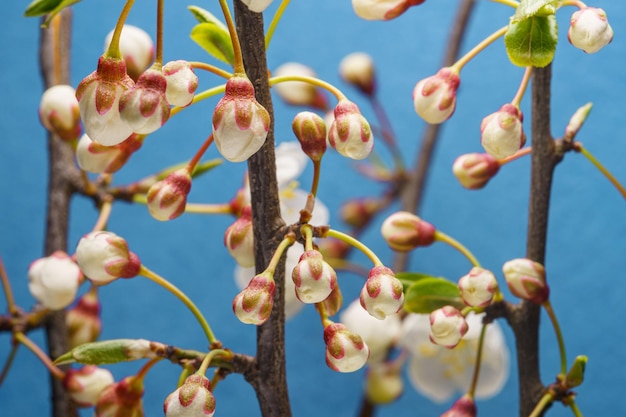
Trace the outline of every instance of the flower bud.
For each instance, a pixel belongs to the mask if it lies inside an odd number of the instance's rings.
[[[163,74],[166,79],[166,91],[165,91],[167,102],[175,106],[183,107],[188,106],[192,102],[194,95],[199,83],[198,78],[189,62],[181,60],[167,62],[163,67]]]
[[[63,385],[69,395],[76,404],[82,407],[89,407],[96,404],[100,395],[104,389],[114,383],[114,378],[110,371],[93,365],[87,365],[77,370],[72,368],[66,372],[63,381]]]
[[[123,59],[101,56],[96,70],[81,81],[76,90],[76,96],[78,100],[81,118],[83,122],[86,134],[92,139],[106,146],[111,146],[120,143],[126,139],[133,133],[131,127],[121,118],[119,108],[119,101],[124,92],[131,88],[134,84],[133,80],[126,74],[126,65]]]
[[[339,72],[343,80],[355,86],[364,94],[368,96],[374,95],[376,86],[374,63],[372,57],[366,53],[356,52],[345,56],[340,63]]]
[[[121,117],[131,128],[135,133],[144,134],[149,134],[157,130],[169,119],[170,113],[170,106],[166,98],[166,78],[160,70],[152,69],[148,69],[139,76],[135,85],[123,93],[119,103],[119,108]]]
[[[443,413],[440,417],[476,417],[477,413],[477,409],[474,400],[469,395],[465,394],[462,397],[455,401],[451,408],[447,411]]]
[[[388,404],[396,400],[403,393],[403,381],[400,368],[386,363],[382,363],[370,367],[366,376],[365,394],[367,398],[372,404],[379,405]]]
[[[333,238],[326,238],[319,243],[318,247],[319,251],[323,254],[324,258],[329,259],[344,259],[352,247],[352,246],[345,242],[341,240]]]
[[[77,163],[82,170],[93,173],[114,173],[123,167],[133,153],[137,151],[142,146],[144,137],[143,135],[132,134],[125,140],[117,145],[109,146],[105,146],[92,140],[87,134],[83,134],[78,143],[76,150]]]
[[[488,183],[490,179],[496,175],[500,168],[499,162],[491,155],[487,153],[470,153],[459,156],[455,161],[452,168],[453,172],[463,187],[470,189],[478,189],[482,188]]]
[[[133,80],[137,80],[140,75],[148,68],[154,59],[155,51],[153,42],[149,34],[142,29],[132,25],[124,25],[120,37],[120,50],[127,67],[128,73]],[[104,49],[107,50],[111,42],[114,30],[112,30],[105,39]]]
[[[467,275],[465,275],[459,279],[458,284],[461,298],[465,304],[471,307],[484,307],[490,304],[494,295],[498,288],[496,277],[492,272],[479,267],[473,267]]]
[[[241,162],[246,160],[258,151],[265,142],[268,133],[270,121],[269,113],[255,98],[253,84],[244,76],[233,76],[226,84],[225,95],[217,104],[212,118],[214,139],[217,148],[224,158],[232,162]]]
[[[508,287],[512,294],[520,298],[527,300],[536,304],[540,304],[547,300],[549,296],[549,288],[546,281],[545,270],[541,264],[525,258],[519,258],[506,262],[503,266],[503,272]]]
[[[352,0],[353,9],[358,16],[367,20],[390,20],[399,16],[406,11],[409,7],[421,4],[426,0]]]
[[[243,323],[259,325],[263,324],[270,316],[273,305],[273,299],[275,288],[275,283],[273,277],[269,274],[262,273],[252,278],[247,287],[242,290],[233,300],[233,310],[238,319]]]
[[[164,403],[164,412],[166,417],[193,417],[208,416],[214,416],[216,400],[211,390],[210,380],[203,375],[193,374],[185,379],[184,383],[167,397]]]
[[[102,324],[100,316],[101,307],[98,298],[97,287],[93,287],[79,299],[76,305],[67,311],[66,316],[66,325],[68,332],[68,344],[70,349],[83,344],[96,341],[101,332]]]
[[[614,32],[608,21],[607,16],[604,10],[600,8],[590,7],[584,7],[573,13],[570,20],[570,24],[568,32],[568,39],[571,44],[589,54],[597,52],[612,41]]]
[[[94,283],[98,285],[102,285],[110,282],[118,278],[130,278],[137,275],[141,267],[141,263],[137,255],[129,251],[127,243],[124,239],[111,232],[105,231],[94,231],[82,237],[77,246],[76,251],[77,263],[84,274]]]
[[[382,320],[389,315],[397,313],[402,308],[404,301],[403,285],[395,276],[391,269],[383,266],[377,266],[370,270],[367,280],[360,293],[360,302],[362,306],[369,314],[378,319]]]
[[[421,219],[413,213],[404,211],[399,211],[389,216],[383,223],[381,227],[381,233],[386,242],[393,250],[403,252],[412,250],[420,246],[428,246],[434,242],[436,230],[433,225]]]
[[[99,397],[95,406],[95,417],[144,417],[142,398],[144,390],[143,380],[136,376],[131,376],[123,379],[104,388]]]
[[[341,291],[340,286],[337,284],[331,292],[329,296],[322,302],[327,315],[329,316],[333,316],[338,313],[341,308],[343,304],[343,295]]]
[[[292,279],[295,285],[296,295],[301,302],[311,304],[324,301],[331,293],[337,284],[337,279],[335,271],[328,263],[324,261],[322,254],[316,250],[307,250],[301,256],[299,262],[292,272]]]
[[[420,117],[430,124],[438,124],[442,123],[451,117],[455,110],[456,104],[456,93],[460,83],[460,78],[457,72],[448,67],[440,69],[435,75],[423,79],[417,83],[413,91],[413,99],[415,110]]]
[[[326,125],[323,118],[312,112],[299,112],[294,118],[292,125],[292,129],[301,146],[303,152],[313,161],[319,162],[322,158],[327,148],[326,139],[327,134]]]
[[[147,192],[147,205],[151,216],[160,221],[165,221],[175,219],[184,213],[187,201],[187,197],[190,191],[192,183],[192,178],[186,166],[171,173],[164,179],[152,185]]]
[[[347,224],[354,227],[359,228],[366,226],[370,221],[374,215],[378,213],[383,206],[382,202],[377,198],[359,198],[357,199],[349,200],[340,207],[340,215],[343,221]]]
[[[59,310],[64,308],[71,304],[74,300],[80,283],[82,279],[82,275],[78,266],[65,252],[57,251],[47,257],[40,258],[31,263],[28,271],[29,289],[31,293],[43,306],[52,310]]]
[[[239,218],[231,225],[227,229],[224,236],[224,244],[231,255],[241,267],[251,267],[255,265],[254,244],[254,237],[252,223],[252,210],[250,205],[246,205],[243,209]]]
[[[324,328],[324,339],[326,346],[326,363],[328,367],[338,372],[353,372],[363,367],[366,363],[369,356],[369,348],[358,334],[352,332],[343,324],[332,322]]]
[[[468,330],[468,325],[464,317],[459,310],[451,306],[445,306],[434,311],[430,315],[430,332],[429,336],[431,341],[435,344],[449,348],[454,348],[461,340]]]
[[[39,107],[39,115],[42,125],[49,131],[56,134],[63,140],[70,141],[77,139],[80,135],[81,131],[80,118],[80,111],[74,88],[68,85],[56,85],[47,89],[42,95]]]
[[[288,104],[295,106],[308,106],[316,109],[323,110],[328,107],[327,100],[321,91],[315,86],[309,83],[300,81],[285,81],[274,85],[272,87],[281,98]],[[276,77],[283,76],[297,76],[316,77],[316,73],[309,66],[294,62],[289,62],[280,66],[271,74]]]
[[[328,138],[330,145],[342,155],[351,159],[360,160],[368,157],[372,150],[374,144],[374,140],[370,126],[366,119],[362,116],[358,107],[356,104],[346,99],[341,99],[334,109],[334,120],[331,125],[328,134]]]
[[[526,139],[522,124],[523,120],[523,114],[517,107],[511,104],[504,104],[498,111],[487,116],[482,120],[480,129],[481,133],[481,142],[484,149],[495,158],[502,159],[514,154],[524,146]]]
[[[248,8],[250,10],[257,13],[261,13],[270,5],[273,0],[242,0],[242,4],[243,2]]]

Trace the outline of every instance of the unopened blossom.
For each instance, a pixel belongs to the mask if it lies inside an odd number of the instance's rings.
[[[473,267],[470,272],[459,279],[458,284],[461,298],[465,304],[471,307],[484,307],[490,304],[493,298],[494,294],[498,289],[497,281],[495,276],[491,271],[478,267]]]
[[[183,60],[169,61],[163,66],[162,71],[167,83],[165,92],[168,103],[175,106],[185,107],[191,104],[199,83],[198,78],[189,62]]]
[[[604,10],[600,8],[590,7],[583,7],[572,14],[568,34],[568,39],[571,44],[587,53],[595,53],[611,42],[614,34],[612,27],[608,22],[607,16]]]
[[[371,316],[361,305],[358,299],[350,303],[347,308],[342,311],[340,315],[340,321],[347,327],[356,333],[360,335],[363,340],[370,350],[370,356],[367,363],[379,363],[385,360],[389,349],[397,340],[400,336],[401,330],[401,321],[398,314],[387,315],[382,321]]]
[[[151,37],[147,32],[140,28],[135,26],[126,24],[123,27],[120,37],[120,43],[119,47],[122,55],[126,63],[128,74],[135,81],[151,64],[155,55],[155,51],[154,44]],[[109,47],[113,34],[113,30],[105,37],[104,50],[106,51]]]
[[[188,169],[186,167],[177,170],[171,173],[165,178],[152,185],[147,192],[147,207],[152,217],[161,221],[165,221],[175,219],[185,212],[187,197],[191,189],[192,179]]]
[[[115,173],[124,166],[132,154],[142,146],[144,137],[142,135],[132,134],[125,140],[117,145],[109,146],[105,146],[92,140],[87,134],[83,134],[78,142],[76,150],[76,157],[78,165],[82,170],[93,173]]]
[[[327,134],[326,125],[323,118],[315,113],[306,111],[297,113],[292,123],[292,129],[301,146],[303,152],[313,161],[320,161],[325,153],[327,146],[326,138]]]
[[[104,388],[100,394],[95,407],[95,417],[144,417],[143,404],[142,399],[144,391],[143,379],[135,376],[131,376],[123,379]]]
[[[79,369],[69,369],[65,374],[63,381],[63,385],[66,391],[75,403],[81,407],[90,407],[96,404],[100,395],[104,389],[114,383],[114,378],[110,371],[93,365],[86,365]]]
[[[214,415],[216,402],[213,394],[211,390],[210,380],[203,375],[193,374],[185,379],[184,383],[173,392],[169,394],[164,403],[164,412],[166,417],[209,417]]]
[[[384,266],[376,266],[370,270],[368,277],[360,293],[360,302],[362,306],[369,314],[378,319],[381,320],[390,315],[397,313],[403,307],[404,301],[403,285],[395,276],[392,270]]]
[[[373,59],[369,54],[361,52],[355,52],[344,57],[341,61],[339,67],[339,72],[343,80],[353,85],[366,95],[370,96],[373,95],[376,89],[376,81],[374,63]]]
[[[497,111],[487,116],[482,120],[480,128],[481,134],[481,143],[484,149],[495,158],[502,159],[514,154],[522,148],[526,141],[526,136],[522,126],[523,118],[523,114],[517,106],[510,104],[505,104]]]
[[[500,164],[497,159],[488,153],[470,153],[459,156],[454,162],[452,169],[454,174],[463,187],[470,189],[478,189],[482,188],[496,175],[500,168]]]
[[[325,310],[328,316],[333,316],[338,313],[343,305],[343,295],[339,285],[335,285],[334,288],[326,299],[322,301]]]
[[[239,218],[226,229],[224,236],[224,244],[232,257],[243,267],[252,267],[255,265],[254,246],[254,236],[252,224],[252,210],[250,205],[246,205],[243,209]]]
[[[139,77],[133,87],[124,92],[120,99],[119,106],[121,117],[131,128],[135,133],[144,134],[149,134],[159,129],[169,119],[170,113],[170,106],[166,98],[166,79],[161,70],[154,67],[143,72]]]
[[[506,262],[503,266],[503,272],[508,287],[512,294],[518,297],[532,302],[536,304],[540,304],[547,300],[549,296],[549,288],[546,279],[545,269],[543,265],[526,258],[519,258]]]
[[[472,397],[466,394],[456,400],[450,409],[443,413],[440,417],[476,417],[477,413],[477,408],[475,403]]]
[[[246,160],[258,151],[265,142],[268,133],[270,121],[269,114],[265,108],[257,102],[253,85],[246,76],[234,76],[227,81],[224,97],[218,102],[212,118],[214,139],[216,146],[223,157],[232,162],[241,162]]]
[[[272,88],[286,103],[296,106],[306,106],[322,110],[327,108],[327,99],[318,87],[307,82],[301,81],[285,81],[273,85]],[[285,76],[302,76],[316,78],[316,73],[312,68],[303,64],[295,62],[288,62],[278,67],[272,74],[274,77]]]
[[[232,305],[234,313],[240,321],[247,324],[261,325],[269,318],[273,305],[273,299],[275,288],[275,283],[273,277],[269,274],[262,273],[254,277],[248,284],[234,299]]]
[[[119,278],[129,278],[137,275],[141,266],[140,260],[134,253],[129,251],[127,243],[124,239],[109,231],[95,231],[87,234],[81,238],[77,246],[76,251],[77,262],[80,268],[87,278],[97,285],[105,284]]]
[[[367,20],[390,20],[397,17],[406,11],[409,7],[421,4],[426,0],[352,0],[353,9],[358,16]]]
[[[28,286],[31,293],[43,306],[52,310],[59,310],[65,308],[73,302],[76,296],[79,285],[82,279],[82,274],[77,264],[64,252],[60,251],[56,251],[49,256],[38,259],[31,263],[28,272]]]
[[[306,250],[302,255],[297,265],[293,270],[291,276],[295,286],[296,295],[300,301],[310,304],[321,302],[327,298],[333,290],[337,284],[337,278],[334,269],[323,259],[323,255],[318,250]]]
[[[79,103],[77,99],[75,89],[69,85],[60,84],[48,88],[43,94],[40,101],[39,110],[40,121],[47,130],[56,134],[62,139],[68,141],[74,140],[79,137],[81,132]]]
[[[368,157],[372,150],[374,145],[374,138],[369,123],[362,115],[357,105],[346,99],[341,99],[334,109],[334,120],[331,125],[328,132],[328,138],[330,145],[342,155],[351,159],[360,160]]]
[[[479,315],[471,313],[466,318],[469,329],[459,344],[453,349],[433,344],[429,338],[430,321],[428,314],[409,314],[402,322],[402,334],[399,344],[410,352],[409,364],[407,369],[410,382],[418,392],[436,402],[448,401],[458,394],[467,392],[472,380],[484,314]],[[486,329],[479,377],[475,393],[477,399],[489,398],[500,392],[507,380],[509,373],[509,350],[502,330],[498,322],[494,321]]]
[[[433,311],[430,315],[430,340],[434,343],[449,348],[454,348],[461,340],[468,330],[468,325],[464,317],[459,310],[451,306],[445,306]]]
[[[411,212],[399,211],[388,216],[384,221],[381,227],[381,233],[386,242],[393,250],[402,252],[412,250],[420,246],[428,246],[434,242],[436,229],[433,225],[423,220]]]
[[[379,405],[388,404],[400,397],[404,389],[404,385],[400,367],[392,363],[383,362],[372,365],[368,368],[365,384],[365,394],[367,398],[372,404]]]
[[[420,117],[430,124],[438,124],[442,123],[451,117],[455,110],[456,104],[456,95],[460,82],[459,73],[448,67],[441,69],[434,75],[421,80],[415,86],[413,92],[413,100],[415,110]]]
[[[347,224],[354,227],[363,227],[367,225],[376,213],[377,214],[384,205],[380,199],[371,197],[364,198],[358,198],[346,201],[340,208],[340,218]]]
[[[97,70],[86,77],[81,81],[76,90],[76,96],[78,100],[81,118],[86,134],[92,139],[106,146],[111,146],[122,142],[133,133],[132,128],[121,118],[119,108],[119,100],[124,93],[134,85],[133,80],[126,74],[126,62],[121,58],[115,58],[104,55],[99,58]]]
[[[369,356],[369,349],[361,337],[357,334],[351,331],[344,325],[340,323],[331,323],[324,327],[324,339],[326,346],[326,364],[332,369],[339,372],[353,372],[363,367],[366,363]]]
[[[66,325],[68,332],[68,344],[70,349],[82,344],[96,341],[102,329],[102,322],[100,316],[101,305],[98,298],[97,287],[92,287],[89,291],[84,294],[73,307],[67,310],[66,317]]]
[[[242,0],[242,4],[243,2],[248,8],[250,10],[257,13],[261,13],[271,4],[273,0]]]

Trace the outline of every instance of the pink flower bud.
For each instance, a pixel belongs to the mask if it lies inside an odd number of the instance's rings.
[[[367,20],[390,20],[399,16],[406,11],[409,7],[421,4],[426,0],[352,0],[353,9],[358,16]]]
[[[185,107],[191,104],[196,90],[198,86],[198,78],[189,62],[182,60],[177,60],[166,63],[163,67],[163,74],[167,80],[166,95],[167,101],[171,104],[175,106]]]
[[[470,189],[478,189],[482,188],[488,183],[490,179],[496,175],[500,168],[500,163],[491,155],[487,153],[470,153],[459,156],[455,161],[452,168],[453,172],[463,187]]]
[[[144,390],[143,380],[135,376],[131,376],[125,378],[118,382],[107,386],[100,394],[95,407],[95,417],[144,417],[142,398]]]
[[[379,405],[388,404],[399,398],[403,391],[403,380],[400,367],[391,365],[387,363],[382,363],[371,366],[368,371],[366,377],[365,393],[368,400],[373,404]]]
[[[187,197],[190,191],[192,183],[192,179],[187,168],[181,168],[171,173],[164,179],[152,185],[147,192],[147,205],[151,216],[160,221],[165,221],[175,219],[184,213],[187,201]]]
[[[509,289],[513,295],[532,302],[536,304],[540,304],[547,300],[549,296],[549,288],[546,281],[545,270],[541,264],[525,258],[519,258],[506,262],[503,266],[503,273]]]
[[[332,290],[330,294],[322,303],[326,312],[329,316],[333,316],[338,313],[341,308],[343,304],[343,295],[339,285],[335,285],[334,289]]]
[[[461,298],[465,304],[471,307],[484,307],[490,304],[498,287],[497,281],[495,275],[490,271],[477,267],[473,267],[470,272],[459,279],[458,284]]]
[[[374,94],[376,87],[375,71],[373,59],[370,55],[360,52],[355,52],[344,57],[340,63],[339,72],[343,80],[355,86],[364,94],[371,97]]]
[[[125,92],[120,99],[119,106],[121,117],[131,128],[135,133],[144,134],[149,134],[157,130],[169,119],[170,113],[170,106],[166,98],[166,78],[160,70],[152,69],[148,69],[141,74],[137,80],[136,84]]]
[[[56,134],[63,140],[70,141],[77,139],[80,135],[81,131],[79,106],[74,88],[68,85],[56,85],[47,89],[42,96],[39,107],[39,117],[44,127],[49,131]]]
[[[324,301],[331,293],[337,284],[337,279],[335,271],[328,263],[324,261],[322,254],[316,250],[307,250],[301,256],[299,262],[292,272],[292,279],[295,285],[295,289],[297,298],[304,303],[312,304]]]
[[[185,379],[184,383],[167,397],[164,403],[164,412],[166,417],[188,417],[213,416],[215,411],[215,398],[212,392],[209,379],[202,375],[194,374]]]
[[[255,99],[253,84],[244,76],[234,76],[227,81],[224,97],[218,102],[213,115],[213,131],[215,144],[223,157],[232,162],[241,162],[246,160],[258,151],[265,142],[269,128],[270,122],[269,112]]]
[[[443,413],[440,417],[477,417],[477,409],[474,400],[469,395],[465,394],[455,402],[449,410]]]
[[[273,305],[273,299],[275,288],[275,283],[272,276],[268,274],[260,274],[251,279],[247,287],[242,290],[233,300],[233,310],[238,319],[243,323],[261,325],[269,318]]]
[[[454,348],[461,340],[468,330],[468,325],[464,317],[459,310],[451,306],[445,306],[430,313],[430,332],[429,336],[431,341],[435,344],[449,348]]]
[[[97,293],[97,287],[93,287],[80,298],[75,306],[67,310],[66,319],[66,324],[68,332],[68,344],[70,349],[82,344],[96,341],[101,332],[102,324],[100,316],[100,312],[101,308]]]
[[[105,231],[96,231],[85,235],[80,240],[77,246],[76,251],[77,262],[80,268],[87,277],[93,282],[98,285],[102,285],[110,282],[118,278],[130,278],[137,275],[141,267],[141,263],[137,255],[129,251],[127,243],[124,239],[111,232]]]
[[[597,52],[612,41],[614,32],[608,21],[607,16],[604,10],[600,8],[590,7],[584,7],[573,13],[570,20],[570,26],[568,32],[568,39],[571,44],[589,54]]]
[[[420,246],[427,246],[431,244],[435,241],[435,234],[436,230],[434,226],[410,212],[401,211],[392,214],[384,221],[381,227],[381,233],[386,242],[393,250],[402,252],[412,250]]]
[[[242,0],[242,1],[249,9],[250,10],[257,13],[261,13],[271,4],[273,0]]]
[[[252,223],[252,210],[250,205],[246,205],[243,209],[239,218],[231,225],[227,229],[224,236],[224,244],[231,255],[241,267],[252,267],[255,265],[254,244],[254,237]]]
[[[438,124],[442,123],[451,117],[455,110],[456,104],[456,93],[460,83],[460,78],[457,72],[448,67],[440,69],[434,76],[423,79],[417,83],[413,91],[413,100],[415,109],[417,114],[430,124]]]
[[[80,113],[86,133],[90,138],[106,146],[111,146],[120,143],[126,139],[133,133],[131,127],[121,118],[119,110],[119,101],[124,92],[133,86],[134,82],[126,73],[126,65],[123,59],[112,58],[102,55],[99,60],[97,70],[89,75],[81,81],[76,90],[76,96],[79,102]]]
[[[327,147],[326,140],[327,133],[326,129],[326,125],[323,118],[312,112],[299,112],[294,118],[292,125],[292,129],[301,146],[303,152],[313,161],[320,161],[325,153]]]
[[[369,197],[371,198],[360,198],[347,201],[340,207],[340,216],[345,223],[351,226],[359,228],[367,225],[375,214],[379,212],[383,205],[379,199]]]
[[[511,104],[504,104],[498,111],[487,116],[481,121],[481,142],[484,149],[495,158],[502,159],[514,154],[524,146],[526,139],[522,124],[523,120],[523,114],[517,107]]]
[[[65,308],[73,302],[76,296],[79,285],[82,280],[82,274],[78,266],[65,252],[57,251],[47,257],[40,258],[31,263],[28,271],[29,289],[31,293],[43,306],[52,310],[59,310]]]
[[[345,325],[338,323],[331,323],[324,328],[324,339],[326,346],[326,363],[328,367],[338,372],[353,372],[363,367],[366,363],[369,356],[369,348],[358,334],[351,332]]]
[[[127,139],[117,145],[109,146],[104,146],[97,142],[91,140],[87,134],[83,134],[78,143],[76,150],[77,163],[82,170],[94,173],[115,173],[124,166],[132,154],[142,147],[144,136],[135,134],[131,134]]]
[[[403,285],[395,276],[391,269],[383,266],[377,266],[370,270],[367,280],[360,293],[360,302],[363,308],[371,315],[379,320],[383,320],[389,315],[395,314],[402,308],[404,301]]]
[[[114,378],[110,371],[93,365],[87,365],[77,370],[71,369],[67,371],[63,380],[63,385],[71,398],[81,407],[87,407],[94,406],[97,402],[100,395],[104,389],[114,383]]]
[[[149,34],[142,29],[132,25],[124,25],[120,37],[120,50],[127,67],[128,73],[133,80],[137,80],[141,73],[149,67],[154,59],[155,51],[153,42]],[[112,39],[113,33],[113,29],[105,39],[104,49],[107,50]]]
[[[328,107],[327,100],[323,93],[315,86],[309,83],[300,81],[286,81],[274,85],[273,88],[276,92],[286,103],[296,106],[308,106],[316,109],[323,110]],[[315,72],[309,67],[299,63],[293,62],[289,62],[280,66],[271,74],[276,77],[283,76],[299,76],[316,77]]]
[[[328,138],[330,145],[342,155],[351,159],[360,160],[368,157],[372,150],[374,144],[374,140],[370,126],[366,119],[362,116],[357,105],[346,99],[339,101],[334,110],[334,119],[328,133]]]

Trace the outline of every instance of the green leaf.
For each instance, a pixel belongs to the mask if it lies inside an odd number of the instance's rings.
[[[191,31],[191,39],[208,52],[212,56],[232,66],[234,63],[234,53],[230,37],[229,32],[220,25],[210,22],[198,23]]]
[[[157,356],[156,351],[165,347],[163,344],[142,339],[116,339],[83,344],[62,355],[55,360],[55,364],[64,364],[76,362],[83,364],[99,365],[104,364],[109,364],[146,358],[152,358]]]
[[[25,17],[35,17],[50,14],[42,26],[47,27],[47,26],[53,17],[64,9],[80,1],[81,0],[35,0],[28,5],[24,14]]]
[[[420,280],[428,278],[432,278],[445,279],[442,277],[435,277],[429,274],[417,272],[400,272],[395,274],[396,278],[400,280],[403,285],[405,293],[409,287],[414,283]]]
[[[424,314],[428,314],[435,310],[444,306],[449,305],[459,308],[463,308],[464,304],[462,303],[457,285],[443,278],[433,277],[423,277],[415,281],[406,291],[404,309],[408,312]]]
[[[511,23],[516,23],[534,16],[547,16],[556,14],[556,9],[560,0],[521,0],[520,5],[517,7],[516,12],[511,19]]]
[[[513,64],[524,67],[532,66],[537,67],[544,67],[551,63],[555,54],[558,37],[558,26],[555,16],[534,16],[519,22],[510,24],[504,37],[505,46],[510,60]]]
[[[188,10],[192,13],[199,23],[213,23],[221,27],[225,30],[228,30],[224,23],[208,11],[200,7],[196,6],[188,6]]]

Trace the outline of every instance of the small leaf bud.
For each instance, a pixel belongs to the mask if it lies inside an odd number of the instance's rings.
[[[568,388],[575,388],[583,383],[586,364],[588,360],[587,356],[583,355],[580,355],[575,358],[574,362],[568,372],[566,376],[565,383]]]
[[[403,252],[412,250],[420,246],[428,246],[434,242],[436,229],[433,225],[421,219],[413,213],[401,211],[392,214],[384,221],[381,227],[381,233],[386,242],[393,250]]]
[[[588,103],[576,110],[570,119],[565,129],[564,140],[572,140],[576,135],[586,120],[590,112],[592,107],[592,103]]]

